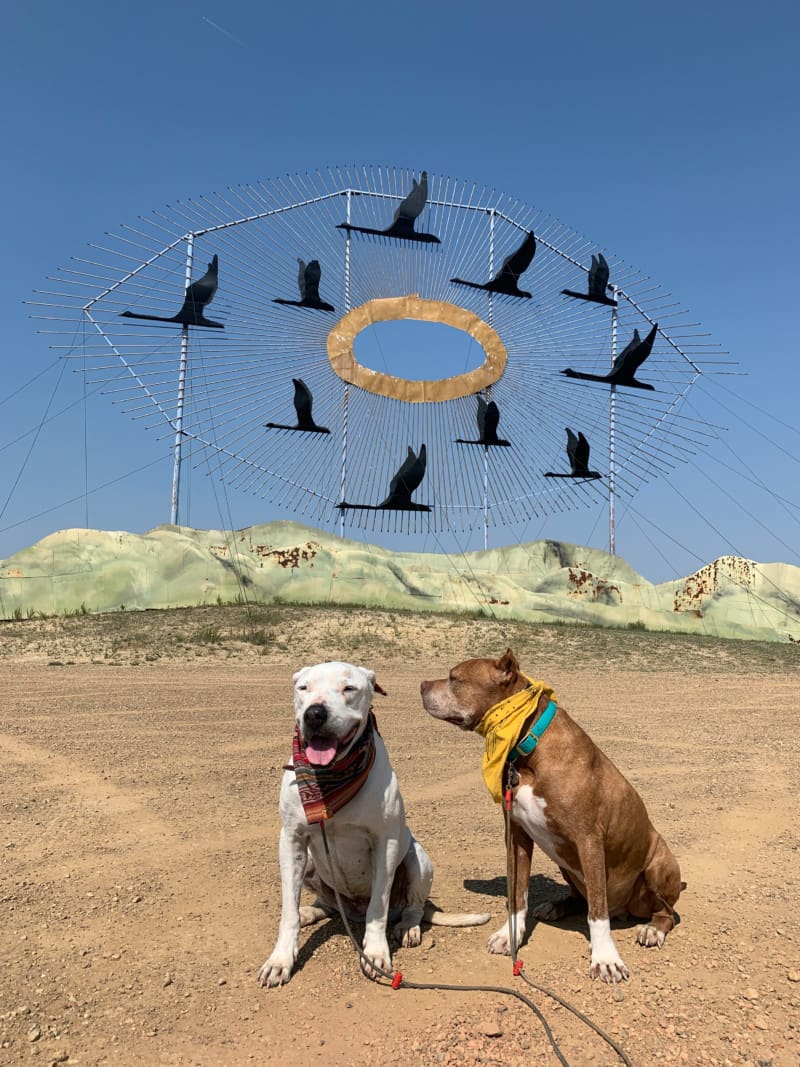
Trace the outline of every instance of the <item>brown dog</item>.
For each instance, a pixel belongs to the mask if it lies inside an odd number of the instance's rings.
[[[587,901],[591,949],[590,977],[616,983],[630,976],[610,934],[610,917],[632,915],[649,921],[637,927],[636,940],[643,946],[661,946],[674,924],[673,908],[683,888],[678,863],[650,821],[641,798],[620,772],[560,706],[549,708],[552,691],[522,674],[510,648],[499,660],[483,659],[466,660],[452,669],[447,679],[421,682],[422,701],[427,713],[468,730],[478,730],[488,738],[483,770],[488,784],[487,761],[494,759],[512,790],[511,835],[512,862],[516,868],[516,881],[511,887],[510,918],[489,940],[489,952],[510,954],[525,937],[528,883],[534,842],[558,865],[572,892],[567,900],[542,904],[535,911],[536,918],[555,920],[582,909],[582,897]],[[524,717],[514,725],[510,752],[501,751],[486,724],[497,720],[512,703]],[[535,740],[529,754],[522,754],[514,743],[527,736],[532,726]],[[551,718],[539,738],[535,738],[546,719]]]

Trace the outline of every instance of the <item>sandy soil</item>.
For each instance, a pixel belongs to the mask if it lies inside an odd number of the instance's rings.
[[[553,684],[560,699],[635,784],[680,862],[688,887],[679,904],[680,922],[660,952],[634,946],[632,924],[617,925],[614,935],[632,974],[625,986],[613,988],[589,981],[587,936],[581,921],[537,926],[522,953],[529,976],[569,1001],[618,1039],[637,1067],[656,1063],[786,1065],[800,1062],[800,836],[796,800],[800,778],[797,731],[800,653],[756,646],[551,628],[498,631],[492,623],[292,611],[248,623],[201,613],[150,613],[125,623],[80,619],[21,622],[0,627],[0,930],[0,1063],[152,1065],[324,1064],[556,1064],[533,1012],[508,995],[393,989],[366,980],[338,920],[303,931],[298,971],[283,990],[261,990],[255,973],[272,948],[280,914],[277,796],[291,737],[290,673],[305,662],[342,656],[373,666],[389,694],[375,709],[405,795],[410,823],[437,865],[432,899],[447,910],[491,911],[489,928],[427,930],[421,948],[396,951],[394,963],[412,981],[504,986],[532,995],[573,1067],[619,1063],[613,1053],[571,1014],[513,978],[509,961],[486,954],[486,937],[505,917],[503,823],[480,778],[480,740],[428,719],[418,700],[419,680],[437,676],[466,653],[503,651],[507,636],[521,651],[525,669]],[[531,900],[562,892],[556,867],[536,852]]]

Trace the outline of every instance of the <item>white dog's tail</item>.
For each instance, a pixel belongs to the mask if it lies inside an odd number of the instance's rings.
[[[427,901],[425,905],[423,919],[432,925],[450,927],[468,927],[482,925],[488,922],[491,917],[489,913],[445,913],[431,902]]]

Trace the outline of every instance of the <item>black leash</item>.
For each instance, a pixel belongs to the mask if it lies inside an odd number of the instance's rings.
[[[504,814],[507,862],[507,906],[508,924],[514,975],[520,977],[530,986],[553,1000],[569,1011],[592,1030],[616,1052],[626,1067],[633,1067],[632,1062],[618,1043],[607,1033],[583,1013],[551,990],[530,980],[524,972],[524,965],[517,953],[517,916],[511,905],[512,889],[516,881],[516,854],[512,848],[511,828],[512,786],[507,781],[504,796]]]
[[[391,973],[373,963],[364,953],[353,932],[346,914],[336,883],[339,879],[333,878],[332,882],[338,910],[348,935],[362,963],[362,967],[387,980],[395,990],[401,988],[421,990],[466,991],[487,992],[510,996],[525,1004],[538,1018],[554,1053],[562,1067],[570,1067],[569,1061],[564,1056],[543,1013],[535,1003],[519,991],[506,987],[461,984],[457,985],[438,983],[419,983],[406,979],[401,972]],[[559,996],[529,980],[522,970],[523,965],[516,955],[516,930],[509,925],[509,931],[512,936],[512,954],[515,976],[521,976],[528,985],[551,998],[570,1011],[593,1030],[617,1052],[627,1067],[633,1067],[632,1063],[615,1041],[587,1017]],[[332,871],[334,866],[324,822],[320,826],[325,852]],[[506,825],[507,839],[510,843],[510,805],[508,805]],[[509,882],[509,905],[510,910],[510,886]]]

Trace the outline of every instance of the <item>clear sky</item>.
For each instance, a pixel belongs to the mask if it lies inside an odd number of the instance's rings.
[[[0,397],[0,559],[59,528],[85,526],[143,531],[169,519],[171,464],[165,443],[98,394],[83,402],[81,377],[60,364],[25,301],[86,245],[162,205],[243,183],[350,162],[395,165],[490,185],[553,215],[664,285],[736,362],[733,375],[704,377],[691,391],[689,415],[725,428],[720,441],[666,479],[652,481],[618,512],[617,552],[652,581],[683,575],[724,553],[799,564],[797,295],[798,229],[798,5],[792,2],[622,3],[407,3],[393,6],[362,2],[280,4],[235,0],[222,4],[143,0],[134,5],[81,0],[71,5],[17,3],[4,9],[2,55],[4,228]],[[216,486],[197,469],[186,476],[180,521],[199,527],[244,526],[282,516],[257,497]],[[493,533],[493,543],[547,537],[608,548],[606,511],[597,506]],[[450,550],[481,547],[481,538],[462,534],[444,544]],[[436,551],[439,542],[395,538],[393,544]]]

